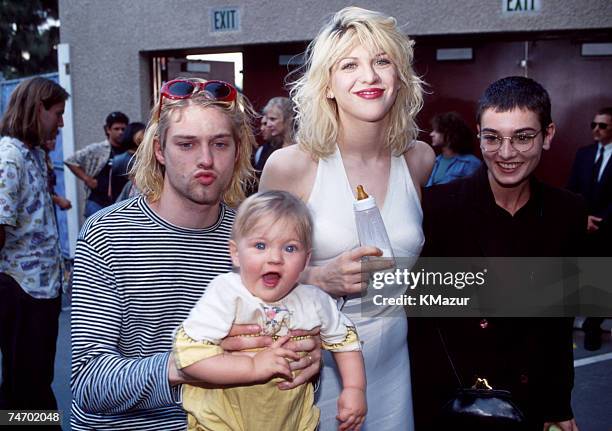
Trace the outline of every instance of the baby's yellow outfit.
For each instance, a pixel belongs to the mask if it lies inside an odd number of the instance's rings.
[[[198,361],[224,353],[219,344],[227,335],[233,324],[260,324],[265,335],[283,336],[291,329],[309,330],[319,326],[323,348],[335,352],[358,351],[360,346],[353,323],[337,309],[336,302],[318,287],[298,284],[283,300],[269,305],[251,294],[242,283],[239,274],[227,273],[213,279],[206,291],[177,332],[174,343],[174,355],[179,370]],[[188,430],[225,431],[279,431],[284,430],[307,431],[316,430],[319,418],[319,409],[315,406],[312,384],[305,384],[291,390],[280,391],[276,386],[283,379],[277,378],[263,384],[220,389],[209,389],[188,385],[182,385],[183,408],[188,412]]]

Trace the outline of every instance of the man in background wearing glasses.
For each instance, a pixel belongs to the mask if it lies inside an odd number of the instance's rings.
[[[585,232],[586,211],[580,197],[537,181],[534,174],[544,151],[550,148],[555,132],[548,92],[538,83],[525,77],[507,77],[494,82],[485,91],[478,105],[477,126],[485,165],[472,176],[426,189],[423,198],[425,245],[421,255],[431,257],[549,257],[578,255]],[[570,402],[573,382],[572,318],[455,317],[451,318],[411,318],[409,333],[416,429],[433,429],[432,424],[446,402],[452,398],[459,385],[439,337],[444,336],[450,356],[465,387],[472,386],[475,376],[487,379],[495,389],[510,390],[515,402],[526,416],[529,430],[547,431],[554,424],[564,431],[577,431]],[[494,426],[475,427],[471,430],[494,429]]]
[[[612,107],[607,107],[599,110],[590,126],[594,143],[581,148],[577,151],[567,188],[572,191],[582,195],[587,201],[589,215],[587,228],[589,233],[585,252],[589,255],[603,257],[612,255],[612,164],[610,160],[612,156]],[[601,346],[601,338],[602,332],[600,326],[604,319],[589,317],[584,321],[582,328],[585,332],[585,350],[598,350]]]
[[[179,431],[187,428],[187,418],[180,406],[182,375],[177,369],[171,352],[173,335],[213,278],[232,269],[228,243],[235,215],[234,207],[244,198],[243,187],[250,177],[250,158],[253,141],[251,109],[245,99],[230,85],[221,81],[175,80],[165,84],[136,156],[134,182],[143,195],[126,200],[98,212],[87,220],[78,238],[74,265],[72,319],[72,430],[113,429]],[[293,349],[310,352],[306,359],[294,362],[292,367],[304,371],[284,388],[289,389],[313,376],[319,369],[320,351],[313,339],[292,342]],[[273,341],[269,337],[232,337],[220,344],[227,351],[265,347]],[[233,328],[232,335],[258,334],[260,327]]]

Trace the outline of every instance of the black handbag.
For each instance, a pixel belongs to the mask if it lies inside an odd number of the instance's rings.
[[[470,388],[465,388],[450,356],[440,329],[437,329],[441,342],[455,376],[459,385],[454,397],[444,405],[436,421],[437,429],[464,429],[472,431],[522,431],[526,429],[526,421],[524,415],[512,400],[511,392],[504,390],[494,390],[485,379],[478,378],[474,386]]]

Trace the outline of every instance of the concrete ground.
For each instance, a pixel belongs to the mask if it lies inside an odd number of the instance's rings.
[[[572,396],[572,406],[581,431],[612,431],[612,425],[612,320],[608,319],[602,325],[605,331],[602,337],[602,347],[594,352],[584,350],[584,333],[579,330],[574,330],[574,339],[575,345],[574,356],[575,378]]]
[[[62,413],[62,427],[64,431],[71,430],[69,417],[70,413],[71,395],[69,383],[70,376],[71,360],[70,325],[70,308],[64,308],[60,315],[60,326],[57,347],[55,367],[55,378],[52,386],[58,402],[58,408]]]

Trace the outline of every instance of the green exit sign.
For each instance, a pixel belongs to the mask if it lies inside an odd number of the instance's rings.
[[[537,12],[541,10],[541,0],[502,0],[502,9],[504,14],[509,14],[526,13]]]

